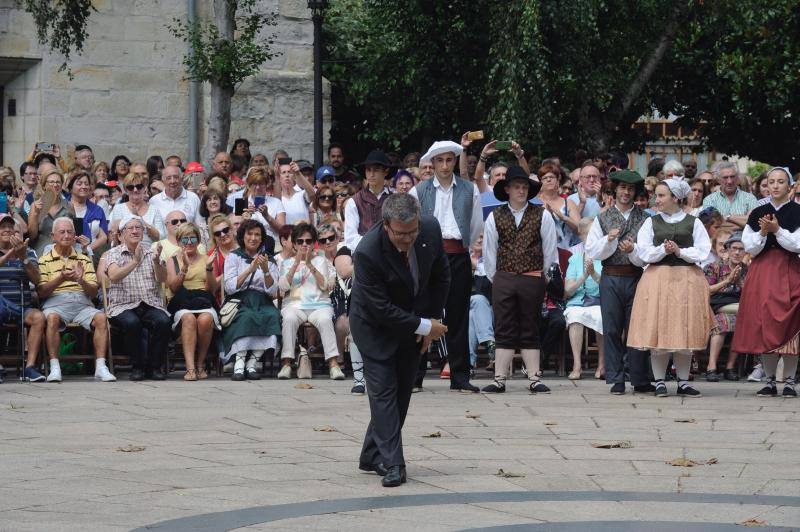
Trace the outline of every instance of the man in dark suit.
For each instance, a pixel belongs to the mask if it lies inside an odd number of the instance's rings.
[[[350,314],[350,323],[353,339],[363,356],[371,414],[360,459],[360,469],[375,472],[383,476],[382,485],[386,487],[398,486],[407,479],[402,447],[401,430],[407,413],[420,354],[428,349],[430,342],[440,339],[447,330],[440,320],[449,289],[450,279],[449,264],[443,246],[439,224],[434,217],[420,217],[420,208],[416,198],[407,194],[393,194],[387,198],[382,208],[382,224],[376,224],[361,240],[354,253],[354,278]]]

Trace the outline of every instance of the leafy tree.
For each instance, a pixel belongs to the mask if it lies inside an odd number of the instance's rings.
[[[59,53],[65,57],[59,71],[66,70],[72,79],[72,74],[68,67],[68,63],[73,53],[81,54],[87,35],[86,22],[92,12],[97,10],[92,6],[91,0],[23,0],[23,8],[32,15],[37,29],[37,38],[40,44],[46,46],[53,52]]]

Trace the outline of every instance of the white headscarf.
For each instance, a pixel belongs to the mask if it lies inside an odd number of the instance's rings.
[[[662,183],[668,186],[673,196],[680,200],[685,199],[691,191],[691,188],[687,182],[682,179],[678,179],[670,178],[662,181]]]
[[[791,172],[788,167],[776,167],[778,166],[770,168],[767,172],[767,176],[771,173],[776,170],[782,171],[786,173],[788,177],[788,181],[789,185],[794,185],[794,181],[793,176]]]

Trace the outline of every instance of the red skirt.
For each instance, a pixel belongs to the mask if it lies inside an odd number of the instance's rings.
[[[748,270],[741,297],[731,349],[739,353],[762,354],[776,351],[785,354],[798,354],[797,339],[800,332],[800,257],[784,250],[772,248],[756,256]]]

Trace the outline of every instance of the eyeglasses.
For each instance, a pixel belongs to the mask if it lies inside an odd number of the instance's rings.
[[[311,245],[314,243],[314,239],[310,238],[306,239],[297,239],[293,242],[297,245]]]
[[[336,239],[336,235],[330,235],[332,236],[323,237],[319,237],[318,241],[320,244],[325,245],[329,243],[333,243]]]
[[[190,245],[199,243],[199,238],[196,236],[192,236],[188,237],[182,237],[179,242],[183,245]]]
[[[134,231],[143,231],[143,227],[139,224],[132,224],[128,223],[130,224],[126,224],[125,229],[126,229],[133,232]]]
[[[123,166],[127,167],[130,166],[127,162],[120,160],[115,163],[115,166]]]
[[[399,232],[393,229],[390,225],[386,225],[387,229],[393,233],[397,238],[412,238],[416,237],[419,233],[419,227],[412,231],[404,232]]]
[[[320,201],[332,201],[334,198],[334,196],[332,195],[322,195],[318,197]]]
[[[126,185],[125,188],[127,191],[131,192],[135,190],[140,191],[144,189],[145,188],[144,184],[134,184],[130,185]]]
[[[185,223],[187,223],[188,220],[185,218],[181,218],[183,219],[174,219],[169,222],[172,226],[179,225]]]
[[[223,229],[218,231],[214,231],[213,233],[215,237],[220,237],[220,236],[229,234],[231,228],[229,227],[227,227]]]
[[[339,197],[350,197],[350,194],[346,192],[341,192],[336,194],[338,198]]]

